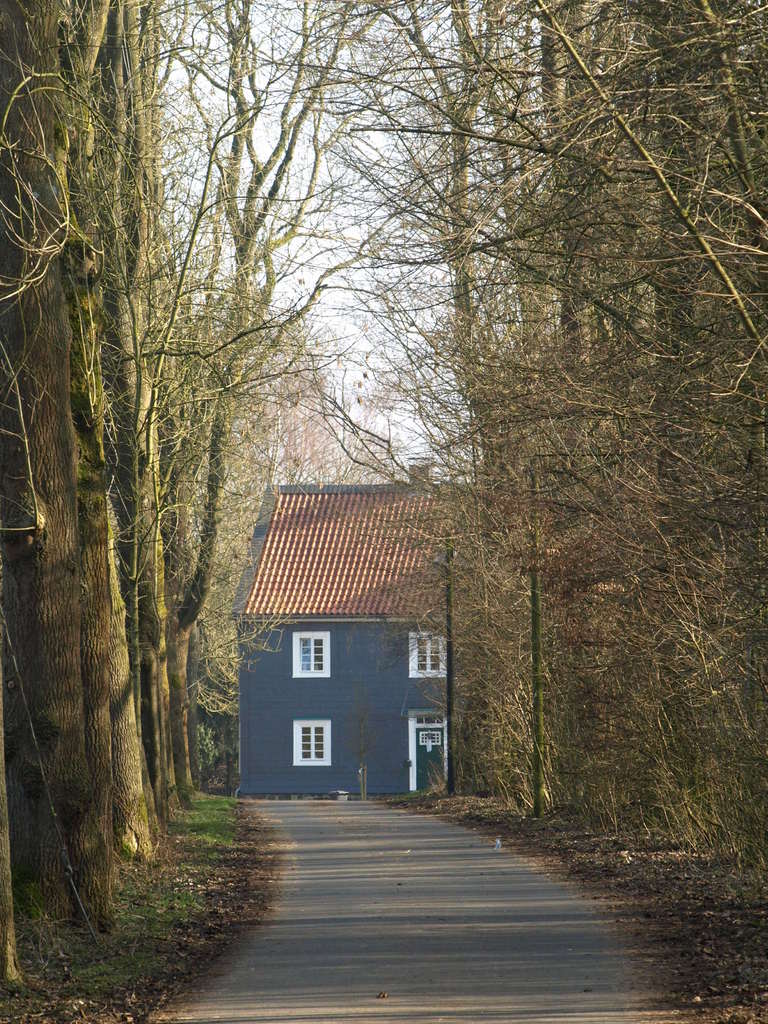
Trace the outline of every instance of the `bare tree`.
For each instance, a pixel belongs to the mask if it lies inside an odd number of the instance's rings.
[[[333,194],[324,159],[340,127],[326,112],[327,95],[334,86],[339,56],[345,45],[346,14],[344,8],[304,1],[277,12],[257,3],[225,4],[208,15],[206,48],[191,48],[184,58],[189,84],[188,94],[206,131],[205,147],[214,168],[215,196],[210,216],[206,297],[194,336],[191,366],[200,366],[207,384],[194,404],[168,409],[164,432],[169,441],[159,449],[168,487],[163,527],[168,577],[166,592],[169,608],[166,630],[171,688],[171,724],[176,776],[180,791],[187,792],[192,784],[188,745],[186,680],[190,637],[211,590],[227,462],[243,414],[262,416],[263,399],[281,375],[292,370],[306,339],[302,327],[340,261],[324,253],[320,234]],[[179,443],[182,417],[192,424],[197,417],[196,408],[209,425],[205,450],[197,462],[186,459]],[[318,270],[297,272],[308,232],[314,232]],[[189,476],[197,477],[197,466],[206,467],[195,531],[187,507],[196,492]],[[211,91],[221,107],[206,101]],[[223,65],[229,70],[224,77],[214,69]]]
[[[440,3],[382,9],[375,49],[365,49],[363,95],[372,112],[368,137],[358,136],[351,157],[367,186],[358,199],[389,219],[371,259],[372,315],[399,358],[385,380],[418,420],[444,481],[439,490],[456,521],[457,645],[464,691],[460,766],[464,784],[495,789],[530,807],[523,766],[532,751],[529,707],[520,698],[531,672],[526,615],[531,523],[539,538],[533,567],[544,610],[538,646],[549,698],[543,767],[551,796],[597,818],[658,825],[687,840],[764,858],[764,821],[758,751],[764,739],[764,388],[765,217],[760,198],[762,79],[761,15],[745,3],[724,11],[707,3],[655,4],[631,11],[609,2],[526,5]],[[451,102],[469,68],[475,101],[464,120]],[[462,281],[471,301],[462,315],[454,300]],[[741,752],[735,765],[722,751],[734,742]]]

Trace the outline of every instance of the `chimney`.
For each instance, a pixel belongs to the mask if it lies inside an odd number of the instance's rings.
[[[423,458],[409,462],[408,467],[408,472],[409,482],[412,487],[419,488],[428,487],[432,481],[433,475],[434,464],[431,459]]]

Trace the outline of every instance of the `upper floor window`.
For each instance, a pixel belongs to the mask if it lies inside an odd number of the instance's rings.
[[[317,677],[326,678],[330,677],[330,632],[293,632],[293,677]]]
[[[410,677],[436,676],[445,674],[445,646],[443,638],[433,634],[420,632],[409,633],[409,673]]]

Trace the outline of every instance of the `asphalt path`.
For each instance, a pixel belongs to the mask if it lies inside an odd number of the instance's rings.
[[[643,996],[615,932],[594,904],[484,837],[452,824],[371,803],[303,800],[254,802],[251,806],[274,821],[288,845],[281,897],[274,917],[240,943],[219,970],[160,1019],[187,1024],[340,1024],[367,1022],[382,1024],[471,1024],[484,1021],[503,1024],[635,1024],[653,1019],[642,1012]]]

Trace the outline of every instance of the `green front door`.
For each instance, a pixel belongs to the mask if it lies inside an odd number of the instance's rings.
[[[434,784],[441,785],[444,778],[444,753],[443,740],[444,732],[442,726],[430,725],[416,725],[416,786],[418,790],[425,789]]]

